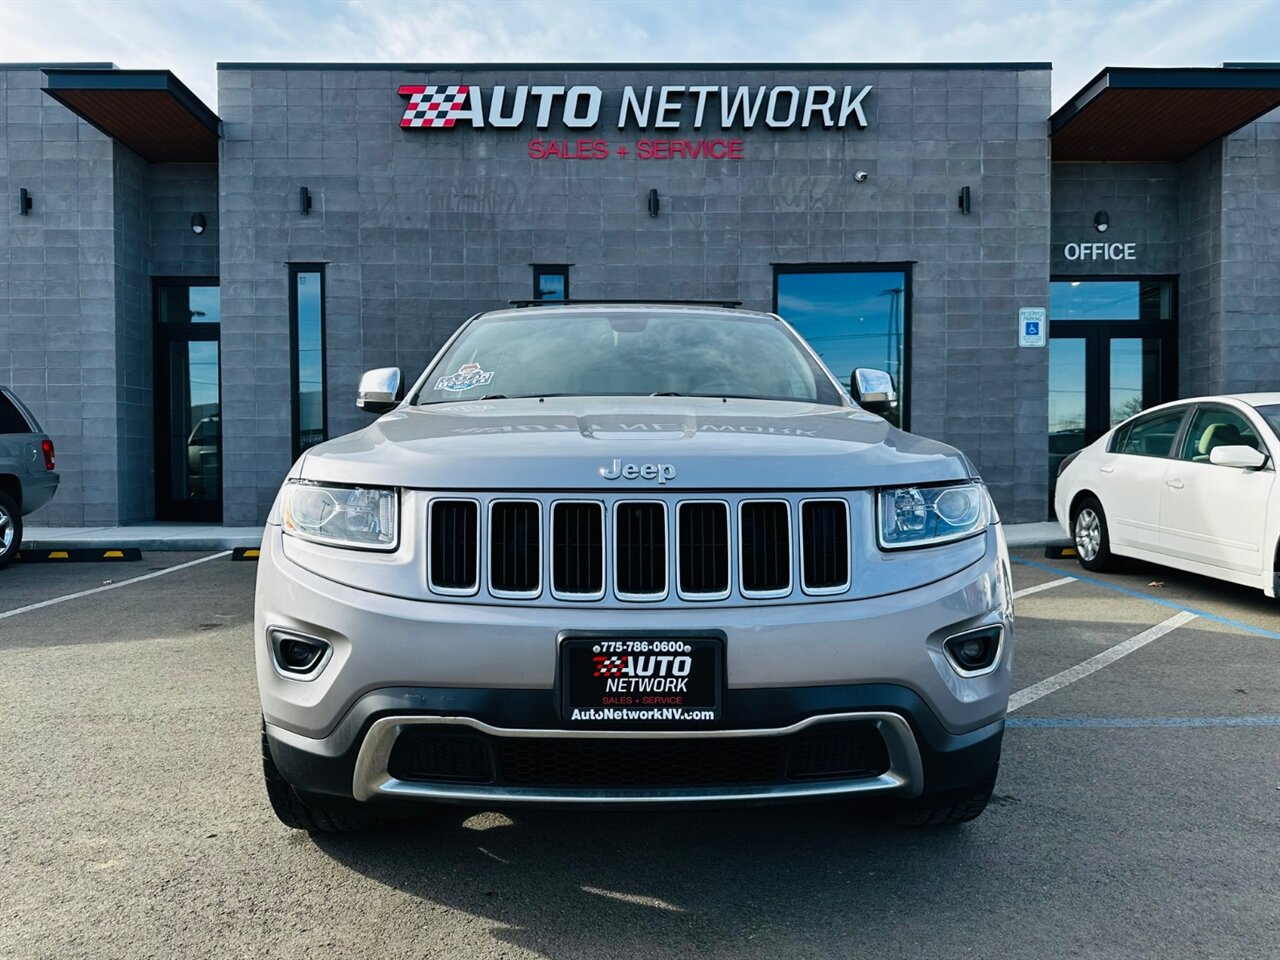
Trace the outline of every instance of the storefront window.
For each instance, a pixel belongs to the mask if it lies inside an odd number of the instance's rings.
[[[867,367],[888,371],[895,385],[900,400],[896,418],[901,426],[907,422],[906,372],[910,277],[906,269],[853,265],[807,265],[776,267],[775,308],[806,339],[839,381],[847,385],[854,368]]]
[[[1095,321],[1167,321],[1172,319],[1174,287],[1172,280],[1064,280],[1052,282],[1050,286],[1050,322]]]
[[[324,277],[322,265],[294,265],[291,269],[292,282],[291,317],[293,393],[293,454],[295,459],[305,450],[326,439],[324,348]]]
[[[542,265],[534,264],[533,268],[534,300],[569,300],[569,265]]]

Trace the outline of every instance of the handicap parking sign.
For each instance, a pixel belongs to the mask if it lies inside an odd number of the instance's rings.
[[[1025,307],[1019,309],[1019,347],[1045,347],[1047,339],[1047,309],[1042,307]]]

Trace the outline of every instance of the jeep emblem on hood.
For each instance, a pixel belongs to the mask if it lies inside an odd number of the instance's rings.
[[[640,464],[630,463],[624,464],[618,459],[613,459],[611,467],[601,467],[598,472],[606,480],[626,479],[631,480],[639,479],[648,480],[656,480],[660,486],[675,478],[677,473],[676,469],[673,464],[659,463],[650,463]]]

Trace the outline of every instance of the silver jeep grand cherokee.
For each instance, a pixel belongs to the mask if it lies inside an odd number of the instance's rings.
[[[872,797],[910,824],[951,824],[971,819],[984,810],[996,777],[1010,684],[1012,617],[1008,558],[998,518],[970,460],[954,449],[898,430],[872,411],[893,403],[887,375],[859,369],[851,379],[857,406],[796,333],[778,316],[710,305],[597,303],[521,306],[482,314],[464,323],[402,400],[398,369],[372,371],[363,377],[358,403],[381,418],[359,432],[313,447],[293,466],[269,516],[256,581],[255,648],[263,714],[263,762],[270,802],[284,824],[312,831],[350,829],[427,802],[501,806],[524,804],[705,804]]]

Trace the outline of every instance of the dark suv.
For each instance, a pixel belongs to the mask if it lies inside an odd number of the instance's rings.
[[[55,471],[55,454],[53,442],[43,431],[34,416],[11,391],[0,385],[0,568],[15,558],[21,545],[23,528],[22,517],[44,505],[54,496],[60,477]]]

